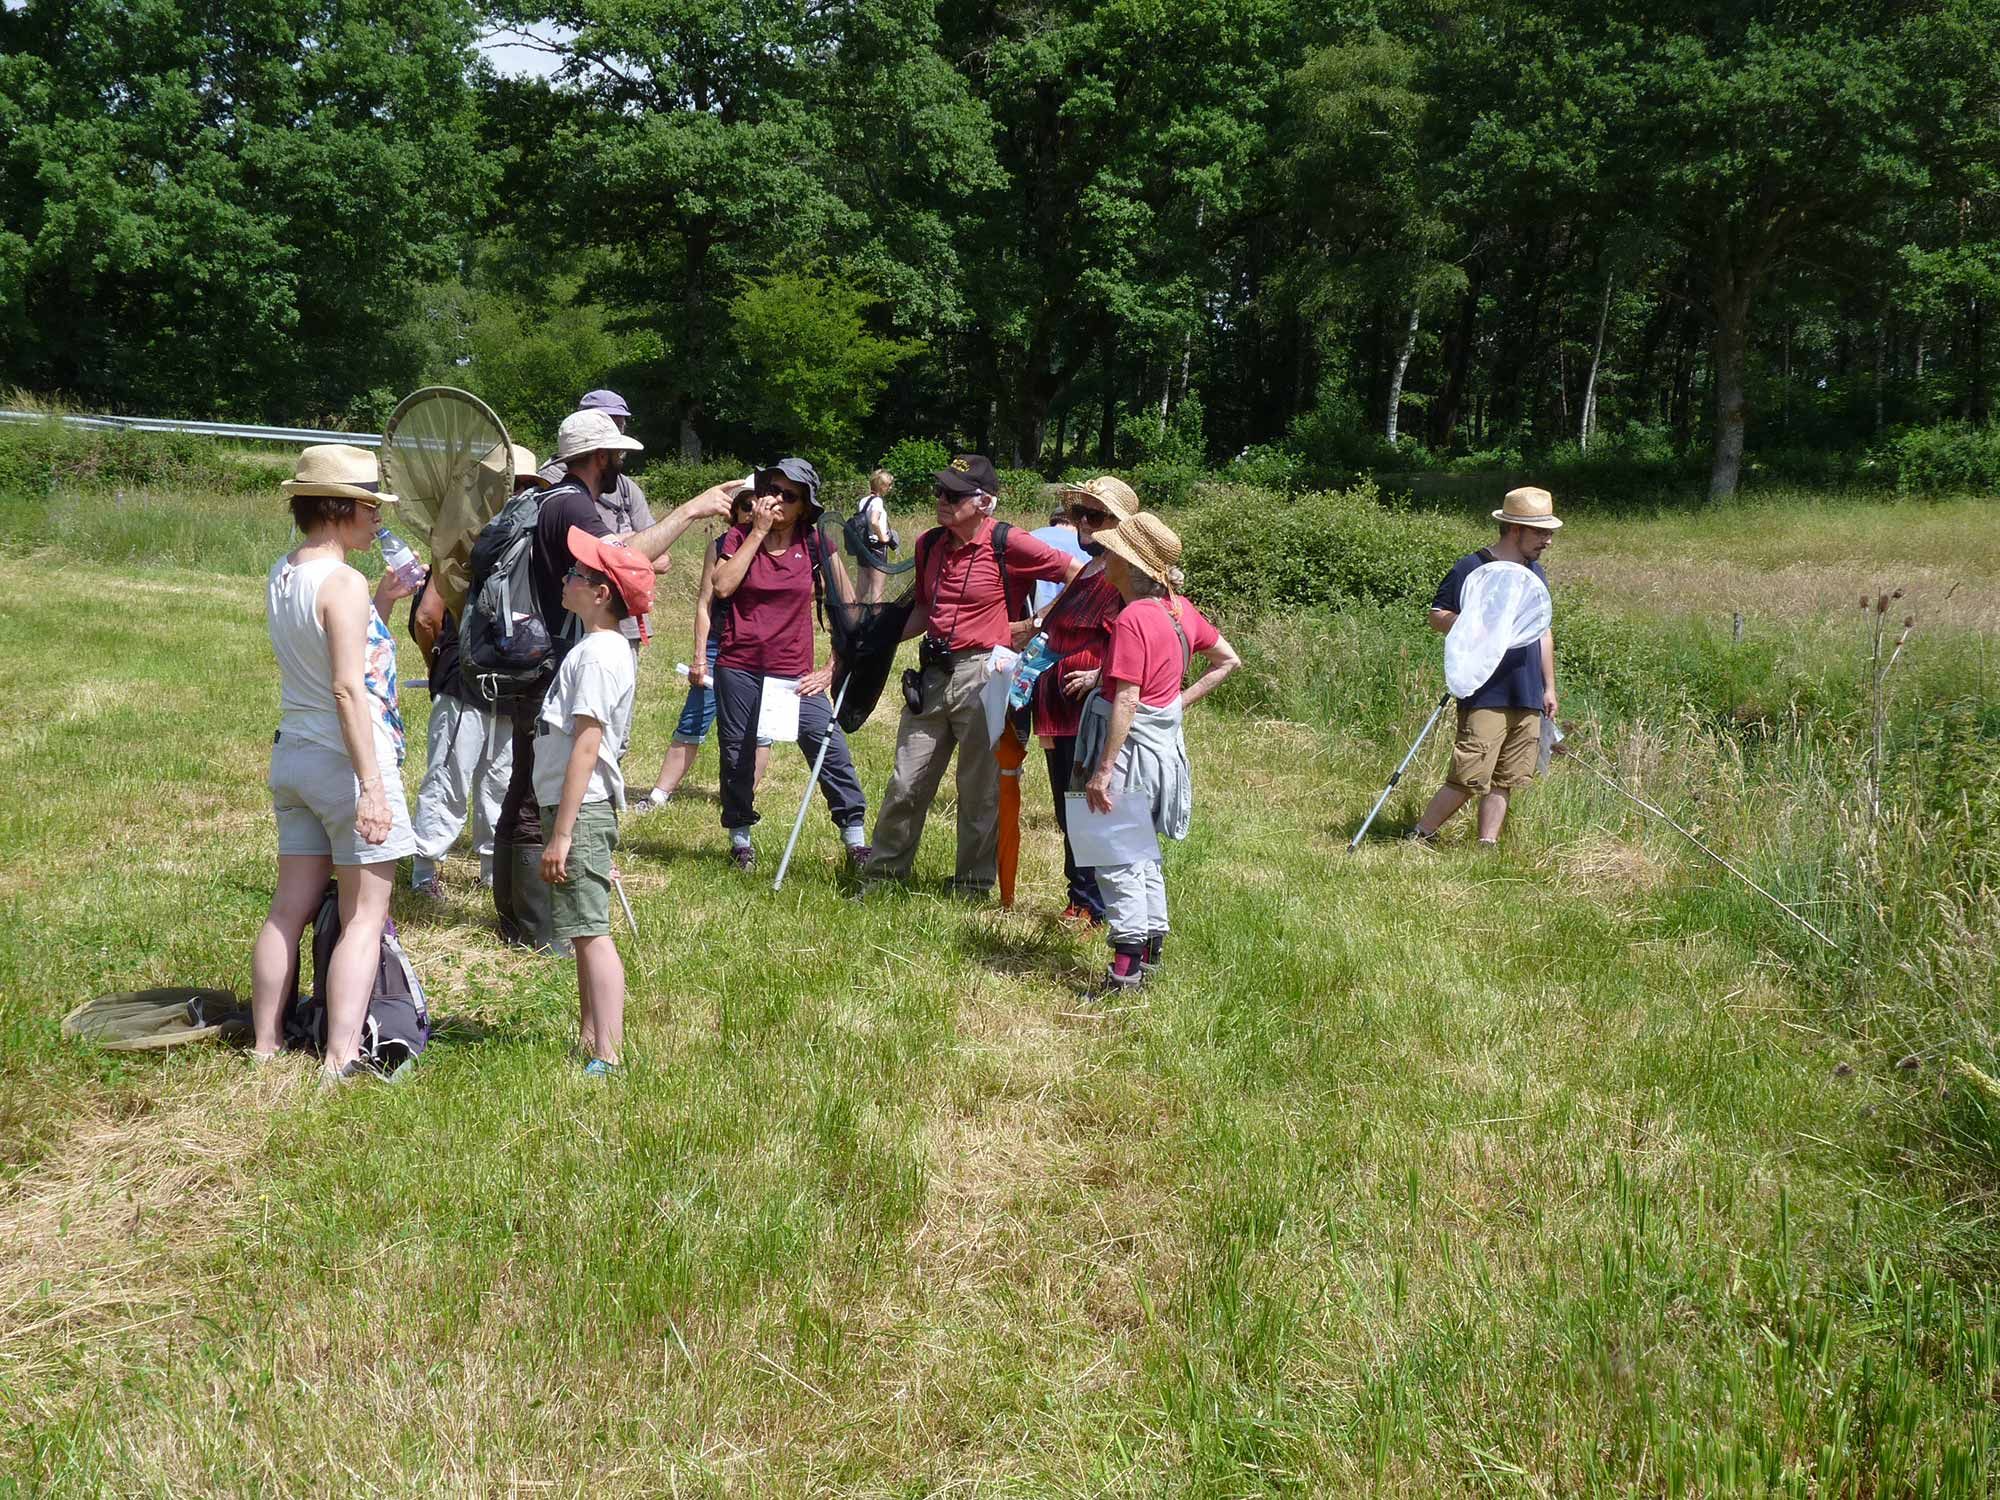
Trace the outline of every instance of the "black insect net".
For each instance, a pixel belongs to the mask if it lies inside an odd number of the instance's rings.
[[[898,647],[915,603],[914,560],[892,561],[887,550],[853,534],[855,529],[826,522],[819,529],[823,574],[822,604],[824,615],[842,669],[832,682],[842,728],[852,734],[873,714],[894,667]]]

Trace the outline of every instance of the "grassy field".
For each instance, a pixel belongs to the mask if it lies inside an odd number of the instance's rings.
[[[1601,719],[1586,741],[1856,945],[1837,962],[1603,786],[1562,767],[1521,805],[1499,856],[1342,845],[1429,705],[1424,647],[1358,623],[1242,622],[1252,668],[1192,718],[1196,833],[1172,854],[1170,964],[1133,1005],[1080,1003],[1104,950],[1056,927],[1060,871],[1042,776],[1031,767],[1020,910],[975,909],[946,899],[948,796],[909,892],[842,901],[835,836],[817,810],[784,893],[767,883],[805,773],[781,755],[764,792],[763,879],[735,875],[712,803],[696,796],[626,830],[629,1076],[605,1088],[573,1070],[574,969],[499,948],[465,857],[448,865],[449,911],[397,910],[446,1031],[407,1084],[318,1092],[306,1059],[258,1072],[219,1046],[121,1060],[61,1043],[59,1015],[93,993],[165,982],[248,986],[248,951],[275,873],[263,772],[276,701],[257,579],[286,542],[273,496],[61,495],[0,524],[0,681],[15,718],[0,755],[0,1494],[1991,1494],[2000,1471],[1994,1162],[1977,1089],[1952,1059],[1992,1033],[1991,931],[1941,944],[1922,1017],[1866,1005],[1917,961],[1870,959],[1860,898],[1837,904],[1818,834],[1849,816],[1859,789],[1824,739],[1773,739],[1754,756],[1706,719]],[[1903,694],[1985,701],[2000,565],[1987,506],[1784,505],[1573,528],[1548,561],[1634,640],[1723,632],[1736,609],[1767,665],[1842,646],[1823,672],[1855,681],[1853,593],[1907,583],[1925,617]],[[632,780],[649,775],[677,714],[690,547],[643,670]],[[885,711],[855,741],[871,799],[885,783],[894,722]],[[1404,826],[1442,765],[1434,746],[1384,820]],[[1367,682],[1394,705],[1379,722],[1337,716]],[[1614,700],[1582,678],[1565,686],[1580,721]],[[407,693],[414,789],[426,699]],[[1800,565],[1845,583],[1793,587]]]

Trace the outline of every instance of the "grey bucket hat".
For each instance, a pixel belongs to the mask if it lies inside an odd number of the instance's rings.
[[[816,468],[809,462],[801,458],[788,456],[771,465],[761,467],[753,472],[753,490],[761,486],[768,477],[780,476],[794,483],[802,485],[806,488],[806,506],[812,522],[817,522],[824,508],[819,499],[820,480]]]

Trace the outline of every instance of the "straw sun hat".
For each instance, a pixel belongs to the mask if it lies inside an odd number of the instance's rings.
[[[282,483],[281,489],[287,496],[324,495],[357,499],[370,504],[394,503],[398,497],[381,489],[381,475],[376,455],[368,450],[347,444],[325,444],[306,447],[301,453],[292,479]]]
[[[1547,490],[1536,487],[1521,487],[1507,492],[1503,499],[1503,506],[1491,513],[1493,518],[1504,523],[1554,531],[1564,524],[1553,515],[1553,497]]]
[[[1141,512],[1123,521],[1116,527],[1102,533],[1099,539],[1106,551],[1120,557],[1138,571],[1163,584],[1168,584],[1181,556],[1182,545],[1178,535],[1154,514]]]
[[[1080,484],[1065,484],[1060,492],[1066,504],[1080,499],[1092,502],[1095,507],[1106,512],[1118,523],[1130,520],[1140,512],[1141,502],[1129,485],[1114,475],[1099,475]]]

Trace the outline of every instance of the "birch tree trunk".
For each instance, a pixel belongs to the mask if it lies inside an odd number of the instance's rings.
[[[1582,399],[1579,432],[1579,452],[1586,452],[1595,432],[1597,415],[1597,390],[1608,325],[1608,312],[1613,278],[1607,273],[1600,309],[1600,318]]]
[[[1393,448],[1398,442],[1399,409],[1407,368],[1412,357],[1419,327],[1419,308],[1413,303],[1409,316],[1406,331],[1392,372],[1388,390],[1385,435],[1387,443]]]

